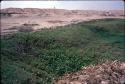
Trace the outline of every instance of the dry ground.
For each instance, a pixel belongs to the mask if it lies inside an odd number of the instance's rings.
[[[111,11],[112,15],[107,14],[107,12],[101,11],[93,11],[85,10],[87,11],[79,10],[72,10],[56,9],[32,9],[28,8],[24,9],[10,8],[6,9],[3,9],[2,12],[9,13],[13,12],[18,13],[22,13],[20,14],[12,14],[12,16],[10,17],[5,17],[1,16],[1,34],[12,33],[16,32],[18,31],[18,27],[22,26],[24,24],[37,24],[40,26],[32,26],[33,30],[36,30],[44,28],[48,28],[58,26],[62,26],[67,25],[73,23],[77,23],[83,21],[87,21],[95,19],[112,18],[124,18],[124,14],[123,11]]]
[[[92,66],[85,67],[79,71],[77,72],[66,74],[63,76],[57,79],[55,84],[125,84],[125,63],[116,61],[113,62],[107,62],[100,65],[94,66],[90,65]]]

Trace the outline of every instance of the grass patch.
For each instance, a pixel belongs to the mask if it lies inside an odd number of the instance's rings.
[[[125,42],[125,27],[124,20],[120,19],[105,19],[103,20],[99,20],[87,22],[83,23],[83,22],[76,24],[55,29],[46,29],[38,32],[20,33],[14,34],[8,37],[2,37],[1,42],[1,60],[2,62],[1,67],[2,83],[5,84],[51,84],[53,83],[53,79],[65,73],[76,71],[80,69],[82,68],[80,67],[86,66],[92,64],[97,64],[106,60],[114,60],[125,61],[125,55],[124,51],[125,49],[123,46],[125,45],[124,40]]]

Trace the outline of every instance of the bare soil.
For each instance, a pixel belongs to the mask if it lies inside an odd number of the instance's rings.
[[[83,21],[89,21],[95,19],[112,18],[124,18],[124,14],[123,10],[119,11],[121,10],[116,10],[112,11],[114,10],[108,12],[104,11],[100,11],[86,10],[72,10],[56,9],[43,9],[27,8],[22,9],[18,8],[10,8],[6,9],[2,9],[1,12],[2,14],[3,12],[3,16],[1,13],[1,34],[6,34],[11,32],[14,33],[12,32],[17,32],[18,30],[18,25],[19,27],[22,26],[24,24],[38,24],[38,26],[34,26],[32,27],[34,31],[37,30],[44,28],[48,28],[52,27],[53,28],[57,26],[63,26],[73,23],[77,23]],[[12,30],[16,25],[17,29]],[[10,13],[11,13],[11,15],[7,15]]]

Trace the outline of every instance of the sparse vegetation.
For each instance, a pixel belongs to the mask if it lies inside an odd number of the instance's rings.
[[[2,81],[1,79],[2,84],[52,84],[54,79],[55,79],[64,74],[64,73],[73,72],[81,69],[81,67],[87,66],[91,64],[99,64],[104,62],[107,60],[114,60],[125,61],[125,46],[124,48],[125,42],[125,30],[124,25],[125,27],[124,20],[122,19],[106,19],[102,20],[97,20],[83,23],[83,22],[80,23],[62,27],[54,29],[45,29],[41,31],[37,32],[35,32],[23,33],[23,32],[11,35],[7,37],[6,36],[1,38],[1,69]]]
[[[26,23],[22,25],[18,28],[19,33],[20,32],[32,32],[33,30],[33,26],[38,26],[38,24],[28,24]]]

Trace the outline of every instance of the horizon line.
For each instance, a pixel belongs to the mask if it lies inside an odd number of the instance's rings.
[[[69,10],[91,10],[100,11],[104,11],[117,10],[125,10],[125,9],[112,9],[108,10],[104,9],[104,10],[99,9],[101,10],[97,9],[69,9],[57,8],[43,8],[31,7],[23,7],[25,8],[17,7],[9,7],[5,8],[0,8],[2,9],[6,9],[13,8],[17,9],[15,8],[24,9],[28,8],[33,9],[56,9]]]

